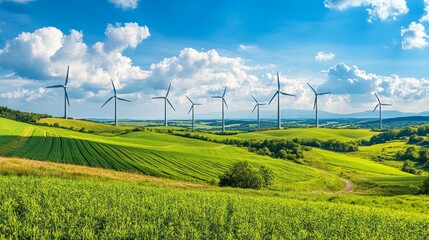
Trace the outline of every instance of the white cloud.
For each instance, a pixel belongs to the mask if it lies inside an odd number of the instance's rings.
[[[206,52],[200,52],[191,48],[185,48],[180,52],[178,56],[167,58],[156,64],[152,64],[150,68],[151,73],[149,82],[153,88],[164,89],[171,81],[175,86],[175,92],[181,95],[187,94],[197,96],[208,96],[218,94],[222,91],[225,86],[227,87],[229,92],[234,91],[240,91],[243,95],[253,90],[261,90],[260,82],[258,77],[249,72],[259,70],[262,66],[247,66],[244,60],[239,58],[220,56],[216,50],[210,50]]]
[[[251,45],[239,44],[239,46],[238,50],[241,51],[246,51],[256,48],[256,47],[255,45]]]
[[[84,95],[93,95],[99,92],[99,89],[110,89],[109,79],[115,78],[118,84],[118,88],[121,88],[124,82],[141,80],[148,76],[148,72],[143,70],[138,67],[133,65],[132,60],[121,53],[128,48],[134,48],[146,38],[149,37],[149,32],[146,26],[139,26],[135,23],[126,23],[123,27],[119,25],[114,26],[108,25],[106,32],[106,40],[103,42],[98,42],[91,46],[87,46],[83,40],[83,33],[72,29],[68,35],[63,34],[60,30],[54,27],[48,27],[39,29],[31,33],[26,32],[22,33],[17,37],[6,42],[6,46],[0,50],[0,65],[3,70],[9,70],[14,72],[16,76],[32,79],[43,80],[54,78],[64,80],[67,65],[70,65],[70,86],[74,88],[80,88],[84,91],[93,92]]]
[[[121,10],[135,9],[139,6],[138,5],[139,0],[109,0],[107,1],[113,4],[117,7],[123,9]]]
[[[429,0],[424,0],[424,14],[420,19],[419,21],[422,22],[429,22]]]
[[[426,32],[425,31],[425,27],[420,23],[413,22],[407,27],[409,28],[402,28],[401,30],[402,44],[402,49],[409,50],[415,48],[425,48],[429,44],[428,40],[428,36]]]
[[[28,102],[33,100],[36,99],[42,98],[48,91],[47,89],[41,87],[39,88],[34,90],[26,89],[19,89],[9,92],[3,93],[0,95],[2,98],[13,99],[23,99]]]
[[[322,61],[333,60],[335,56],[335,54],[331,52],[327,53],[326,53],[322,51],[316,54],[314,58],[318,61]]]
[[[376,92],[397,102],[407,103],[429,97],[429,93],[425,89],[429,89],[429,79],[419,79],[411,77],[403,77],[393,74],[389,76],[384,76],[366,72],[366,71],[360,69],[355,65],[350,67],[343,63],[339,63],[325,71],[323,71],[327,76],[326,81],[319,87],[320,91],[331,91],[335,94],[344,95],[364,95]]]
[[[140,26],[136,23],[125,23],[123,27],[117,22],[116,26],[109,24],[105,32],[107,39],[105,42],[104,49],[107,51],[122,51],[127,48],[136,48],[142,41],[150,36],[149,30],[147,26]]]
[[[378,19],[382,21],[393,20],[397,20],[401,16],[406,14],[409,10],[406,3],[406,0],[324,0],[324,6],[331,9],[344,10],[354,7],[369,7],[366,9],[369,15],[368,22],[371,22]]]

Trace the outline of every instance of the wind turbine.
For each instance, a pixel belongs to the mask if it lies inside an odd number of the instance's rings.
[[[329,94],[332,92],[327,92],[319,93],[308,83],[307,83],[310,88],[311,88],[315,95],[315,99],[314,103],[313,110],[315,110],[316,122],[316,129],[319,125],[318,120],[318,96]]]
[[[295,95],[286,93],[281,91],[280,88],[279,72],[277,72],[277,77],[278,87],[276,92],[273,96],[271,100],[269,101],[268,106],[277,95],[278,101],[277,111],[278,125],[278,129],[281,129],[281,124],[280,107],[280,94],[287,96],[297,96]]]
[[[170,91],[171,85],[171,83],[170,82],[166,95],[163,97],[154,97],[151,99],[164,99],[164,126],[168,126],[167,119],[167,101],[168,103],[174,111],[176,111],[175,109],[169,100],[168,97]]]
[[[391,104],[389,104],[381,103],[381,102],[377,94],[375,92],[375,95],[378,101],[378,103],[375,107],[373,111],[374,112],[377,108],[378,106],[379,108],[379,127],[381,131],[382,128],[382,106],[391,106]]]
[[[212,98],[217,98],[222,99],[222,133],[226,132],[225,131],[225,127],[224,114],[224,106],[225,108],[225,105],[228,110],[228,106],[225,100],[226,87],[225,88],[222,96],[212,96]]]
[[[114,98],[115,102],[115,126],[118,126],[117,119],[117,100],[119,100],[127,102],[131,102],[131,101],[121,98],[117,97],[117,94],[115,86],[113,82],[113,80],[111,80],[112,86],[114,91],[114,95],[109,98],[101,107],[102,108],[111,100]]]
[[[48,88],[63,88],[64,90],[65,99],[64,100],[64,118],[67,119],[67,105],[70,106],[67,90],[67,86],[69,74],[69,67],[68,65],[67,70],[66,79],[64,85],[56,85],[45,87]]]
[[[202,105],[198,103],[194,103],[189,97],[185,95],[187,98],[191,103],[192,104],[190,110],[189,108],[188,115],[192,110],[192,131],[194,131],[194,108],[195,110],[194,106],[198,105]]]
[[[252,111],[252,114],[255,110],[256,108],[257,110],[257,116],[258,130],[260,130],[260,106],[265,105],[267,104],[265,103],[259,103],[253,95],[251,95],[254,100],[256,103]]]

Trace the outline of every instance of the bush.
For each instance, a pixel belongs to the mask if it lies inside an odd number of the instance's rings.
[[[427,177],[423,180],[423,184],[421,188],[420,189],[420,193],[423,194],[429,194],[429,177]]]
[[[219,177],[219,186],[228,186],[232,187],[245,188],[260,189],[263,187],[267,187],[272,184],[273,176],[273,171],[263,166],[258,169],[256,169],[250,165],[250,163],[246,161],[236,162],[229,171],[228,169],[224,174]]]

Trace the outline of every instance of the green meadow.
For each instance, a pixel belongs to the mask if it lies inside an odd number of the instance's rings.
[[[288,160],[259,155],[244,148],[175,135],[183,132],[183,128],[147,127],[141,130],[130,127],[119,127],[87,121],[54,119],[43,119],[39,122],[60,127],[27,124],[0,118],[0,165],[0,217],[0,238],[78,238],[97,239],[101,238],[180,239],[395,239],[424,239],[429,233],[429,199],[425,196],[411,194],[416,186],[420,185],[425,176],[414,175],[400,170],[400,162],[394,159],[394,154],[407,146],[402,140],[369,146],[360,146],[358,152],[342,153],[315,148],[307,149],[300,164]],[[335,139],[344,142],[369,139],[377,133],[368,130],[336,129],[293,128],[282,130],[269,130],[258,132],[242,132],[232,135],[221,135],[205,132],[191,133],[219,140],[230,139],[248,140],[310,138],[325,140]],[[254,167],[262,165],[274,171],[274,182],[268,189],[250,190],[216,187],[218,177],[237,161],[249,161]]]

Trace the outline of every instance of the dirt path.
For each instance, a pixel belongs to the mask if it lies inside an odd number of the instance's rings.
[[[346,187],[342,190],[341,191],[340,193],[347,193],[351,191],[352,191],[354,186],[352,182],[343,178],[340,177],[341,181],[344,181],[342,182],[346,183]]]

